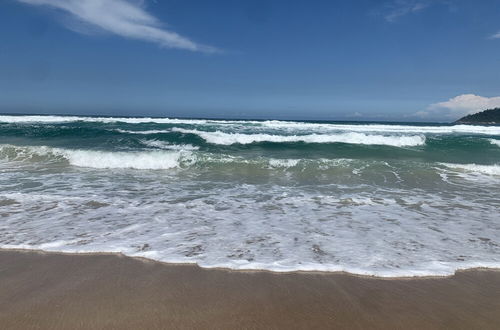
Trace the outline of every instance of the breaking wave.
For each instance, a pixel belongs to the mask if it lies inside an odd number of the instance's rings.
[[[212,125],[225,125],[250,126],[257,129],[277,129],[291,131],[308,131],[312,130],[322,132],[343,132],[347,131],[351,132],[368,133],[402,133],[425,134],[447,134],[462,133],[496,135],[500,135],[500,126],[455,125],[412,125],[390,124],[361,124],[306,122],[298,122],[273,120],[263,121],[192,119],[168,118],[138,117],[104,117],[72,116],[34,115],[28,116],[4,115],[0,115],[0,123],[64,123],[77,122],[110,123],[142,124],[149,123],[161,124]],[[135,134],[153,134],[154,131],[127,131],[123,130],[123,132]]]
[[[118,129],[116,129],[112,130],[120,133],[144,135],[157,134],[169,133],[172,131],[170,130],[149,130],[137,131]]]
[[[169,150],[177,150],[181,151],[186,150],[198,150],[199,148],[198,146],[194,146],[189,144],[181,144],[183,145],[176,144],[172,144],[168,142],[160,140],[140,140],[141,143],[146,146],[160,149]]]
[[[429,134],[447,134],[462,133],[477,134],[500,135],[500,126],[487,126],[465,125],[432,125],[427,126],[413,125],[383,124],[347,124],[298,122],[280,121],[275,120],[273,121],[265,121],[261,123],[264,127],[276,129],[295,130],[308,130],[331,131],[343,131],[373,133],[406,133]]]
[[[489,139],[490,143],[499,147],[500,147],[500,140],[493,139]]]
[[[355,133],[325,134],[291,135],[251,134],[231,133],[227,133],[219,131],[211,132],[178,128],[173,128],[173,131],[189,134],[194,134],[199,136],[209,143],[214,144],[226,145],[239,144],[249,144],[262,142],[283,143],[297,142],[312,143],[343,143],[354,144],[377,145],[385,145],[399,147],[419,146],[425,144],[426,137],[420,135],[406,136],[397,136],[369,135],[361,133]]]
[[[455,170],[477,173],[489,175],[500,176],[500,165],[489,165],[467,164],[456,164],[442,163],[442,165]]]
[[[181,151],[155,151],[133,152],[115,152],[88,150],[73,150],[69,149],[53,148],[45,146],[29,146],[21,147],[8,145],[0,146],[0,158],[5,160],[16,161],[42,160],[53,161],[66,161],[71,165],[81,167],[104,169],[147,169],[151,170],[170,169],[179,167],[181,159],[185,154]]]

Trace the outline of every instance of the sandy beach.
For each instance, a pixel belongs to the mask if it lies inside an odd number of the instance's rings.
[[[337,273],[294,273],[248,272],[206,269],[190,265],[173,265],[109,254],[89,255],[74,255],[38,252],[1,250],[0,255],[0,323],[4,329],[153,329],[159,328],[182,329],[322,329],[494,329],[500,327],[500,272],[496,270],[474,270],[459,272],[454,276],[446,278],[392,279],[373,278]]]

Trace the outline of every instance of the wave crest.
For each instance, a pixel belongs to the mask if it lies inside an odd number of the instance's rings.
[[[145,140],[140,140],[141,143],[146,146],[160,149],[169,150],[176,150],[180,151],[187,150],[199,150],[199,146],[194,146],[190,144],[172,144],[168,142],[156,139],[150,140],[143,139]]]
[[[73,166],[104,169],[146,169],[151,170],[172,169],[180,166],[181,162],[184,158],[189,158],[190,154],[183,151],[168,151],[164,150],[152,151],[128,152],[113,152],[89,150],[74,150],[48,147],[46,146],[27,146],[21,147],[9,145],[0,146],[0,158],[12,161],[36,161],[40,160],[55,161],[66,161]]]
[[[490,143],[499,147],[500,147],[500,140],[493,139],[489,139]]]
[[[498,176],[500,176],[500,165],[488,165],[466,164],[455,164],[444,163],[440,164],[454,170],[464,171],[468,172],[484,174]]]
[[[211,132],[178,128],[173,128],[172,131],[188,134],[194,134],[199,136],[207,142],[213,144],[225,145],[240,144],[249,144],[262,142],[285,143],[295,142],[314,143],[344,143],[353,144],[376,145],[384,145],[400,147],[419,146],[425,144],[426,137],[420,135],[404,136],[369,135],[362,133],[350,132],[352,133],[326,134],[292,135],[251,134],[227,133],[219,131]]]
[[[251,120],[225,120],[203,119],[162,118],[144,117],[102,117],[51,115],[0,115],[0,123],[39,123],[43,124],[50,123],[89,122],[108,124],[113,123],[142,124],[149,123],[174,125],[178,124],[193,125],[219,125],[225,127],[235,125],[238,127],[251,127],[257,129],[274,129],[283,130],[291,132],[308,132],[312,131],[326,133],[356,132],[359,133],[375,133],[424,134],[475,134],[500,135],[500,126],[456,125],[426,125],[378,124],[362,123],[356,124],[324,122],[301,122],[274,120],[261,121]],[[165,130],[135,131],[130,131],[122,130],[123,133],[138,134],[146,134],[165,133]]]

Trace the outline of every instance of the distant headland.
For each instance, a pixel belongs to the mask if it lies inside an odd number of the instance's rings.
[[[465,116],[454,122],[454,123],[459,124],[500,124],[500,108],[495,108],[493,109],[486,110],[477,113]]]

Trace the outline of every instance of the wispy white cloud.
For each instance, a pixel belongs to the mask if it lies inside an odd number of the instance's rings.
[[[70,14],[71,18],[81,22],[119,36],[156,43],[164,47],[183,49],[192,51],[207,52],[219,52],[216,48],[199,44],[174,32],[165,29],[159,21],[145,10],[143,5],[143,1],[117,0],[16,0],[25,4],[50,7]]]
[[[386,21],[390,22],[394,22],[403,17],[404,16],[420,13],[429,8],[435,6],[440,5],[448,8],[449,11],[452,12],[456,11],[456,0],[387,0],[379,9],[377,13],[378,15],[383,17]]]
[[[485,97],[472,94],[463,94],[450,99],[446,101],[432,104],[425,110],[417,112],[415,115],[422,118],[438,117],[454,119],[484,110],[493,108],[500,107],[500,96],[496,97]]]
[[[386,4],[386,8],[383,15],[386,21],[390,22],[394,22],[399,18],[406,15],[410,14],[414,14],[420,12],[429,7],[432,3],[432,1],[426,0],[395,0]]]
[[[457,1],[453,0],[391,0],[384,3],[375,13],[375,14],[384,18],[388,22],[395,22],[399,19],[405,16],[413,14],[417,14],[431,7],[438,5],[444,6],[448,8],[451,13],[457,11]],[[491,39],[500,39],[500,31],[488,37]]]

